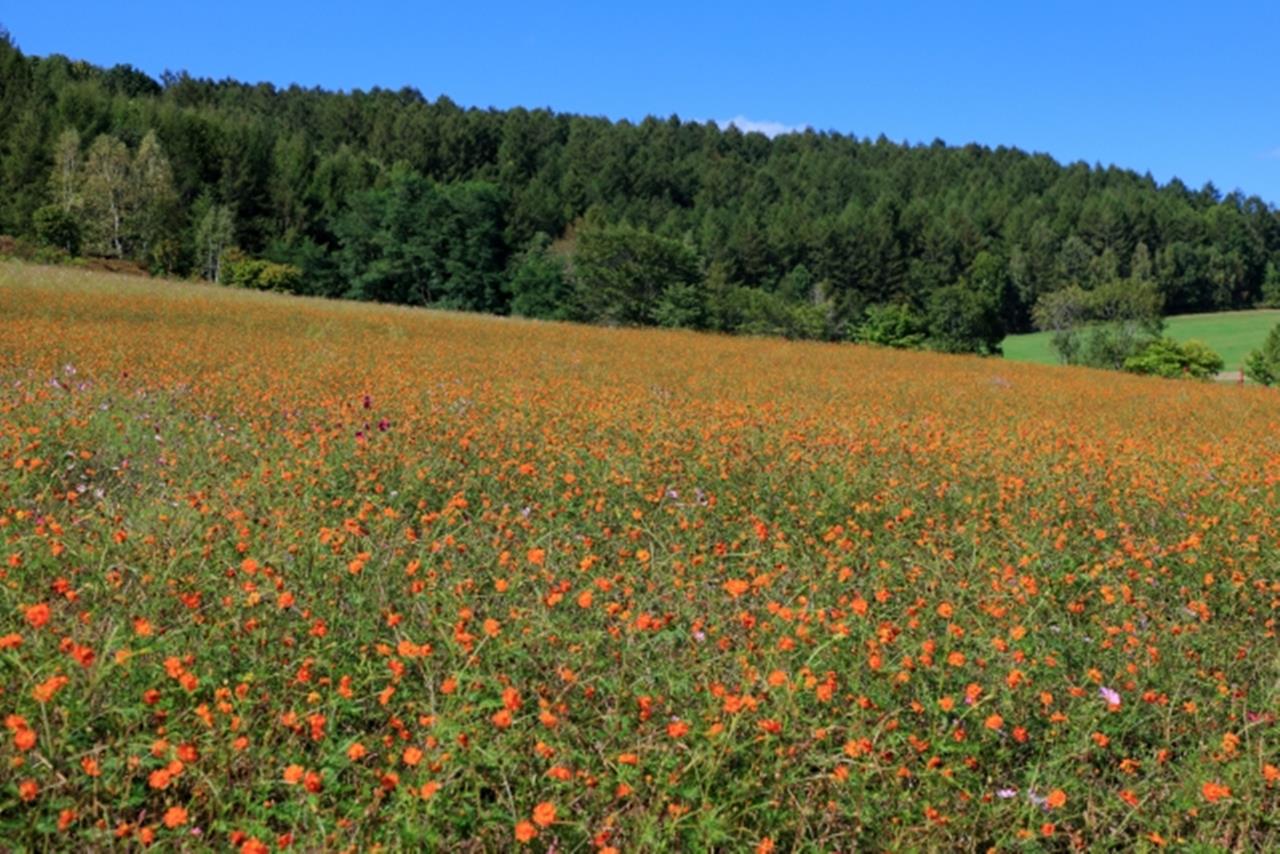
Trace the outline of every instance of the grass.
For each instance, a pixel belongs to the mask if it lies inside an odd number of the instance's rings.
[[[534,851],[1272,849],[1280,848],[1280,398],[1272,391],[850,346],[571,326],[299,298],[0,263],[0,835],[7,850],[530,850]]]
[[[1251,351],[1260,347],[1270,330],[1280,322],[1280,310],[1272,309],[1172,316],[1166,319],[1166,334],[1180,341],[1195,339],[1202,341],[1223,357],[1226,371],[1238,371]],[[1059,360],[1050,343],[1051,333],[1041,333],[1007,336],[1002,343],[1005,358],[1012,361],[1046,364],[1058,364]]]

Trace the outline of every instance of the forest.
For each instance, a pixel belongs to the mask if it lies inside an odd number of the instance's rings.
[[[1154,296],[1163,314],[1245,308],[1280,303],[1280,211],[1262,199],[1081,162],[1068,164],[1015,148],[902,143],[813,130],[770,138],[705,121],[649,117],[638,123],[531,109],[475,109],[410,88],[343,92],[206,79],[167,71],[158,80],[126,64],[105,68],[61,56],[31,57],[0,30],[0,235],[42,260],[109,257],[153,272],[305,294],[619,325],[653,325],[834,340],[859,340],[953,351],[994,353],[1002,336],[1036,327],[1036,307],[1055,294],[1132,288]]]

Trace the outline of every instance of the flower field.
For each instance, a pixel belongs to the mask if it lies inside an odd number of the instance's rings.
[[[6,848],[317,850],[761,850],[1176,848],[1277,849],[1280,840],[1280,397],[1272,391],[843,346],[592,328],[317,301],[19,265],[0,265],[0,835]]]

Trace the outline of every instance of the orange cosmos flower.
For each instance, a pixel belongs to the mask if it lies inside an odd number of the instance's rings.
[[[188,821],[188,813],[186,809],[180,806],[172,806],[165,811],[162,821],[166,828],[173,829],[181,826]]]
[[[538,833],[537,829],[530,821],[520,821],[515,828],[515,837],[517,841],[523,844],[530,842],[537,837]]]
[[[1201,790],[1202,795],[1207,802],[1211,803],[1215,803],[1220,800],[1230,798],[1232,793],[1230,788],[1217,782],[1210,781],[1203,784]]]
[[[49,678],[35,687],[32,691],[32,695],[35,700],[41,704],[45,704],[51,701],[56,694],[68,683],[69,679],[66,676],[58,675]]]
[[[34,730],[24,726],[16,730],[13,737],[13,743],[16,749],[20,751],[28,751],[35,747],[37,740],[37,736]]]
[[[550,826],[555,821],[557,811],[555,805],[549,802],[544,801],[537,804],[534,808],[532,816],[534,823],[540,827],[544,828]]]
[[[40,628],[47,624],[51,615],[51,611],[48,604],[42,602],[28,607],[25,611],[25,621],[33,628]]]

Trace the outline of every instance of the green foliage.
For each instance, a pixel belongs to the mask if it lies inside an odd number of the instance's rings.
[[[228,206],[214,203],[206,196],[197,209],[199,213],[194,235],[195,252],[198,262],[200,274],[207,279],[219,283],[222,279],[221,266],[225,251],[232,245],[235,237],[235,226],[232,211]]]
[[[1263,282],[1261,288],[1261,296],[1258,306],[1266,308],[1280,308],[1280,267],[1274,262],[1268,262]]]
[[[575,317],[575,293],[569,277],[566,261],[562,256],[550,251],[550,238],[544,233],[538,233],[528,249],[514,259],[510,282],[512,314],[528,317],[553,320],[569,320]]]
[[[1090,320],[1103,323],[1126,322],[1140,326],[1152,333],[1160,330],[1163,305],[1163,298],[1153,284],[1141,281],[1111,280],[1091,291],[1088,306]]]
[[[925,322],[930,348],[945,352],[991,355],[1000,353],[1000,342],[1004,336],[1004,329],[1000,320],[997,301],[988,290],[971,287],[963,282],[936,290],[930,297]]]
[[[707,305],[701,288],[691,283],[677,283],[669,286],[658,300],[653,313],[654,321],[658,326],[674,328],[704,329],[707,322]]]
[[[133,211],[133,197],[129,174],[130,160],[128,149],[121,140],[103,133],[95,139],[87,151],[81,182],[81,191],[84,201],[86,246],[92,254],[124,258],[129,239],[128,224]]]
[[[81,232],[80,225],[76,217],[57,204],[44,206],[36,210],[33,215],[34,228],[37,239],[46,246],[55,247],[71,255],[78,255],[81,241]]]
[[[1163,299],[1153,282],[1138,280],[1112,280],[1090,290],[1074,286],[1044,295],[1038,300],[1032,314],[1038,327],[1052,332],[1052,344],[1064,363],[1114,369],[1123,368],[1127,360],[1160,336],[1164,326],[1161,314]]]
[[[1262,347],[1250,353],[1246,360],[1244,369],[1247,376],[1253,381],[1265,386],[1280,384],[1280,323],[1269,333]]]
[[[924,345],[929,333],[927,319],[906,304],[872,305],[866,309],[863,320],[852,332],[851,339],[858,342],[905,349],[919,349]]]
[[[338,266],[348,283],[347,295],[353,298],[414,305],[428,305],[465,310],[503,312],[509,307],[504,271],[506,260],[502,245],[501,193],[494,185],[477,181],[441,186],[406,167],[395,168],[384,185],[355,194],[348,209],[334,226],[341,246]]]
[[[579,232],[572,263],[578,301],[582,306],[587,319],[597,322],[631,325],[648,325],[656,322],[659,303],[670,287],[693,286],[700,282],[699,259],[694,250],[684,243],[627,225],[588,225]]]
[[[35,243],[24,238],[14,238],[4,235],[0,235],[0,259],[14,259],[33,262],[39,264],[65,264],[73,261],[70,255],[62,248],[54,245]]]
[[[831,337],[830,306],[825,303],[793,303],[780,295],[761,288],[719,283],[718,286],[707,289],[705,298],[701,301],[705,308],[705,328],[737,334],[786,337],[790,339],[819,340]],[[691,292],[687,303],[694,304]]]
[[[168,271],[182,258],[175,248],[179,243],[181,212],[170,165],[154,130],[147,132],[132,155],[122,140],[110,134],[99,134],[82,158],[80,151],[80,136],[73,127],[61,132],[53,148],[53,165],[46,184],[53,200],[33,213],[33,228],[38,238],[73,255],[85,248],[90,254],[134,259]]]
[[[269,260],[295,267],[301,271],[297,294],[337,297],[344,289],[333,256],[320,244],[310,237],[302,236],[289,241],[283,240],[272,241],[262,255]]]
[[[258,290],[296,293],[301,291],[302,270],[293,265],[279,263],[264,259],[250,258],[235,249],[224,252],[221,267],[223,273],[222,280],[225,284]]]
[[[135,256],[148,263],[155,263],[163,267],[167,266],[169,247],[167,243],[177,233],[181,215],[170,163],[161,146],[155,131],[150,131],[142,139],[130,165],[129,181],[132,206],[130,228],[135,245]]]
[[[814,280],[806,265],[800,264],[783,276],[779,282],[777,290],[778,294],[787,300],[796,303],[809,301],[814,297],[817,284]]]
[[[1179,342],[1167,337],[1163,337],[1149,343],[1137,353],[1125,359],[1124,366],[1126,371],[1169,378],[1189,377],[1199,379],[1211,379],[1224,368],[1224,362],[1220,356],[1203,343],[1195,340]]]

